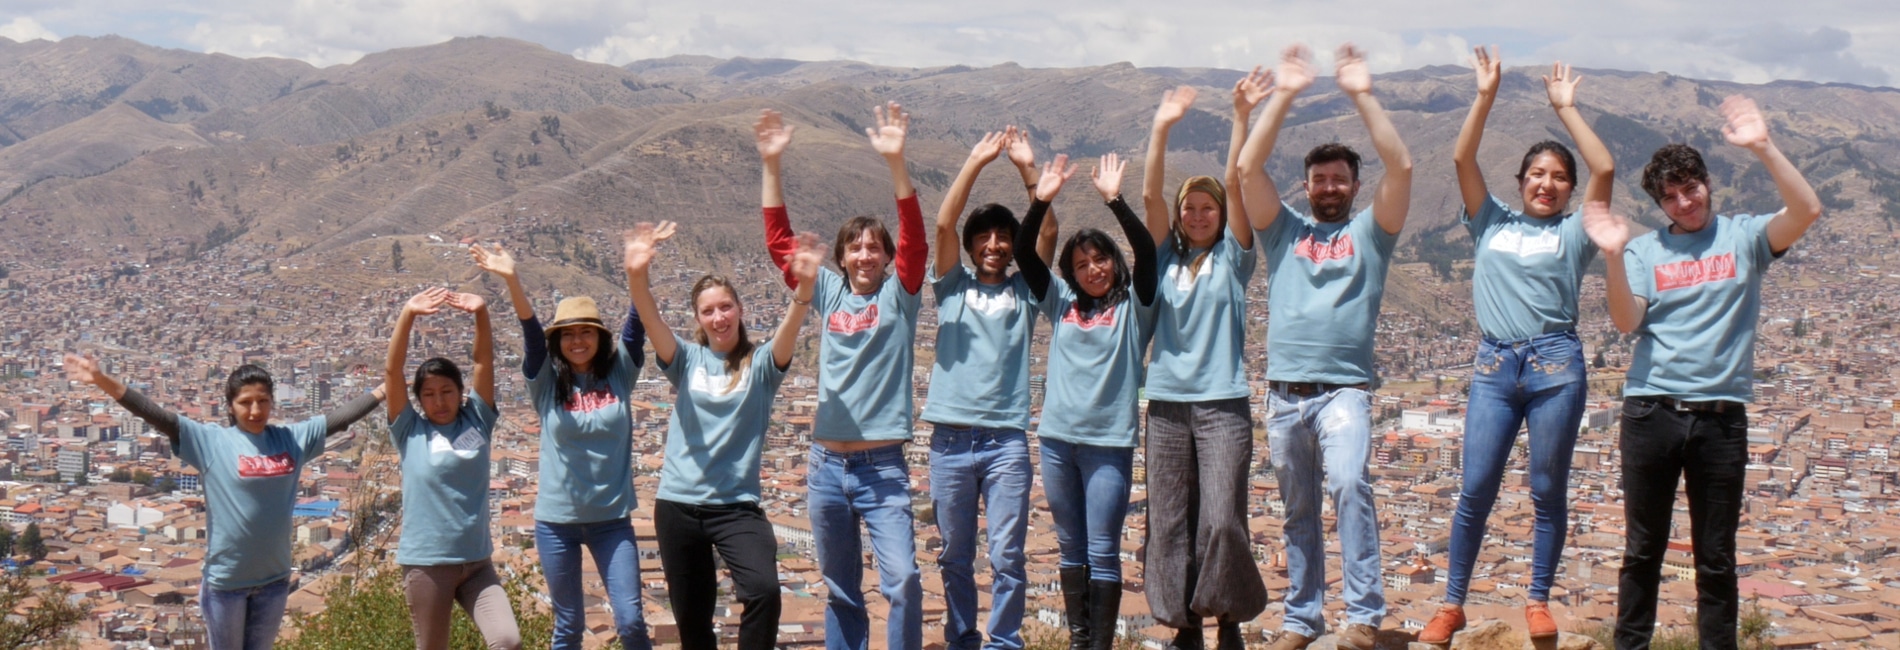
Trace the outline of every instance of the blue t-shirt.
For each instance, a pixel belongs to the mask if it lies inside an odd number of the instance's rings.
[[[959,263],[948,275],[932,280],[939,321],[933,366],[923,420],[960,427],[1029,428],[1029,349],[1036,313],[1036,301],[1022,276],[1015,273],[999,284],[983,284]]]
[[[1542,334],[1575,330],[1578,320],[1579,290],[1585,270],[1598,251],[1582,228],[1581,219],[1568,214],[1536,219],[1508,207],[1494,195],[1484,203],[1474,217],[1461,209],[1460,218],[1475,242],[1474,305],[1480,330],[1488,337],[1502,341],[1526,340]]]
[[[1172,235],[1160,244],[1158,254],[1159,277],[1152,353],[1145,386],[1148,399],[1178,402],[1193,402],[1248,397],[1252,394],[1245,375],[1246,287],[1256,267],[1257,253],[1241,246],[1225,228],[1211,249],[1190,250],[1184,258],[1176,254]],[[1191,265],[1202,252],[1208,253],[1196,271]]]
[[[401,458],[403,502],[402,529],[397,552],[397,564],[417,566],[460,564],[488,559],[492,553],[489,510],[490,450],[498,411],[475,394],[469,394],[463,402],[455,420],[447,425],[438,425],[420,414],[412,401],[390,426],[390,437]]]
[[[890,274],[876,292],[866,295],[854,294],[845,278],[825,267],[818,275],[813,302],[814,313],[821,319],[820,396],[815,420],[814,439],[836,441],[908,440],[912,435],[914,346],[917,316],[921,303],[920,294],[907,292],[895,274]]]
[[[208,545],[203,565],[203,582],[214,589],[227,591],[256,587],[288,578],[292,570],[292,513],[297,496],[300,474],[306,463],[323,452],[327,419],[321,416],[286,426],[272,424],[255,436],[232,426],[207,424],[180,417],[179,459],[200,472],[200,482],[206,497]]]
[[[1763,274],[1774,258],[1765,228],[1774,215],[1718,217],[1698,232],[1677,235],[1662,228],[1633,239],[1624,250],[1625,267],[1633,295],[1647,301],[1626,381],[1625,396],[1668,396],[1686,400],[1724,400],[1748,403],[1753,399],[1753,356]]]
[[[1282,213],[1269,228],[1256,232],[1257,248],[1265,258],[1269,273],[1268,380],[1349,384],[1373,382],[1375,374],[1374,357],[1375,330],[1389,264],[1399,236],[1385,232],[1367,207],[1345,222],[1322,223],[1283,204]]]
[[[661,364],[660,369],[677,390],[665,444],[665,455],[657,499],[693,504],[723,504],[760,501],[761,449],[770,421],[773,400],[786,374],[775,364],[769,342],[756,346],[736,383],[726,367],[726,356],[676,335],[677,348],[672,364]]]
[[[571,406],[564,406],[556,394],[556,376],[551,353],[536,376],[529,380],[529,391],[541,422],[538,494],[535,510],[536,520],[562,524],[592,523],[625,518],[635,506],[632,478],[632,425],[628,397],[640,371],[624,345],[616,342],[614,366],[605,378],[576,374]]]
[[[1083,315],[1075,305],[1075,295],[1066,282],[1053,276],[1039,309],[1052,322],[1044,400],[1037,435],[1076,444],[1128,448],[1138,446],[1138,401],[1145,372],[1143,360],[1154,329],[1156,306],[1141,306],[1131,286],[1126,299],[1110,308]]]

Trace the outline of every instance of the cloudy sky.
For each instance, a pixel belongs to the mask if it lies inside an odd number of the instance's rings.
[[[1727,0],[1608,0],[1577,2],[1471,0],[1239,1],[1165,0],[1140,4],[1067,0],[960,0],[920,2],[864,2],[856,0],[314,0],[5,0],[0,3],[0,36],[20,40],[114,33],[155,45],[236,55],[289,57],[324,66],[352,62],[367,53],[473,35],[507,36],[532,41],[582,59],[616,64],[677,54],[855,60],[888,65],[994,64],[1011,60],[1027,66],[1077,66],[1129,61],[1141,66],[1216,66],[1238,68],[1269,60],[1283,45],[1301,40],[1325,47],[1350,38],[1369,50],[1377,71],[1465,61],[1472,43],[1500,43],[1508,66],[1561,59],[1583,67],[1670,72],[1691,77],[1753,82],[1787,79],[1900,86],[1900,12],[1887,0]]]

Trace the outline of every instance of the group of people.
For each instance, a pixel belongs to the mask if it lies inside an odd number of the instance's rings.
[[[1269,600],[1251,544],[1246,505],[1254,416],[1244,354],[1248,283],[1264,261],[1269,310],[1264,421],[1284,509],[1288,592],[1276,650],[1299,650],[1325,632],[1322,494],[1334,499],[1347,618],[1340,642],[1370,650],[1385,612],[1377,515],[1369,479],[1375,327],[1391,258],[1408,214],[1414,164],[1354,47],[1339,48],[1335,79],[1368,131],[1383,172],[1368,207],[1355,211],[1362,157],[1338,142],[1316,146],[1303,157],[1309,214],[1293,209],[1265,168],[1295,98],[1318,78],[1309,50],[1295,45],[1272,70],[1257,68],[1234,85],[1232,142],[1223,177],[1191,176],[1170,192],[1164,180],[1167,137],[1197,96],[1190,86],[1168,91],[1154,115],[1138,214],[1121,192],[1124,161],[1109,153],[1089,173],[1129,250],[1103,230],[1080,229],[1060,244],[1051,205],[1078,169],[1062,154],[1038,167],[1027,131],[1008,126],[975,144],[936,214],[933,255],[904,156],[909,116],[896,102],[879,108],[867,139],[889,166],[899,218],[896,238],[873,216],[847,220],[826,252],[816,234],[793,234],[779,169],[795,128],[769,109],[755,123],[766,247],[793,295],[769,340],[753,343],[735,287],[717,274],[699,278],[688,294],[696,330],[690,337],[670,329],[653,294],[648,270],[676,224],[638,224],[624,238],[624,263],[632,306],[616,338],[589,297],[567,297],[543,326],[506,250],[474,246],[474,263],[505,282],[524,337],[523,367],[542,432],[535,542],[547,579],[558,648],[577,648],[584,623],[580,548],[588,548],[605,583],[622,647],[649,648],[633,530],[629,392],[646,361],[645,345],[676,390],[653,517],[661,561],[683,648],[713,648],[719,559],[741,606],[740,648],[772,648],[780,609],[773,530],[760,507],[760,455],[773,404],[807,316],[819,317],[818,396],[807,474],[812,537],[828,593],[825,636],[829,648],[866,648],[865,538],[888,606],[888,648],[922,647],[922,603],[908,462],[917,322],[926,284],[936,300],[938,325],[923,421],[930,423],[929,488],[940,533],[947,647],[1021,648],[1031,464],[1027,431],[1035,424],[1042,482],[1059,545],[1059,579],[1071,648],[1114,648],[1122,588],[1121,549],[1145,395],[1147,508],[1143,592],[1157,621],[1178,631],[1171,648],[1205,648],[1204,620],[1215,619],[1218,648],[1243,648],[1240,625],[1262,614]],[[1475,244],[1474,300],[1479,329],[1444,604],[1418,638],[1444,644],[1461,628],[1472,570],[1517,432],[1528,429],[1536,537],[1525,618],[1533,638],[1558,633],[1547,599],[1567,529],[1565,485],[1588,390],[1578,326],[1581,279],[1597,254],[1607,265],[1609,311],[1617,329],[1637,335],[1621,418],[1627,533],[1616,636],[1619,650],[1647,647],[1678,476],[1686,476],[1697,569],[1699,631],[1705,647],[1735,647],[1735,556],[1761,275],[1820,215],[1816,194],[1770,139],[1761,111],[1740,96],[1722,103],[1726,138],[1764,163],[1787,207],[1759,216],[1714,216],[1702,154],[1683,144],[1660,148],[1643,171],[1642,186],[1670,220],[1668,228],[1633,237],[1628,220],[1608,209],[1615,162],[1575,105],[1580,78],[1560,63],[1543,79],[1550,103],[1589,169],[1580,217],[1570,207],[1579,175],[1571,148],[1551,140],[1533,145],[1519,163],[1517,208],[1491,193],[1476,158],[1502,74],[1495,49],[1476,51],[1477,95],[1453,152],[1465,224]],[[391,439],[402,456],[403,524],[398,550],[419,648],[446,648],[451,601],[467,609],[493,649],[520,645],[514,616],[491,561],[486,479],[496,415],[492,336],[483,297],[430,288],[403,304],[390,343],[385,372]],[[201,600],[213,648],[267,648],[281,619],[290,567],[289,519],[298,473],[330,434],[371,412],[383,388],[302,424],[270,425],[271,379],[260,367],[241,366],[227,382],[228,425],[201,424],[162,410],[79,355],[66,358],[71,378],[95,385],[166,435],[182,460],[201,471],[212,525]],[[446,307],[474,315],[473,390],[454,361],[435,357],[404,373],[411,323]],[[1023,218],[996,202],[963,213],[981,169],[1007,156],[1030,195]],[[1038,315],[1050,326],[1042,417],[1032,423],[1030,343]],[[974,563],[979,531],[987,537],[992,611],[980,624]]]

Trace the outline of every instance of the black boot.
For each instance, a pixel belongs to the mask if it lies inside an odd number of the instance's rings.
[[[1116,633],[1120,602],[1122,597],[1122,583],[1096,580],[1089,583],[1089,607],[1093,639],[1092,650],[1114,650],[1117,639]]]
[[[1222,621],[1218,623],[1217,642],[1217,650],[1245,650],[1245,642],[1240,628],[1240,624],[1236,622]]]
[[[1196,618],[1191,627],[1177,629],[1175,639],[1167,646],[1167,650],[1205,650],[1203,630],[1200,624],[1200,619]]]
[[[1091,603],[1089,585],[1090,568],[1084,567],[1061,567],[1059,575],[1070,637],[1069,650],[1091,650]]]

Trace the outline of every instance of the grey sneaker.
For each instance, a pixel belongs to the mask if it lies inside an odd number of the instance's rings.
[[[1339,633],[1339,646],[1346,648],[1352,648],[1356,650],[1374,650],[1377,644],[1378,629],[1368,624],[1349,624]]]
[[[1268,650],[1303,650],[1315,640],[1313,637],[1290,631],[1282,631],[1276,639],[1268,646]]]

